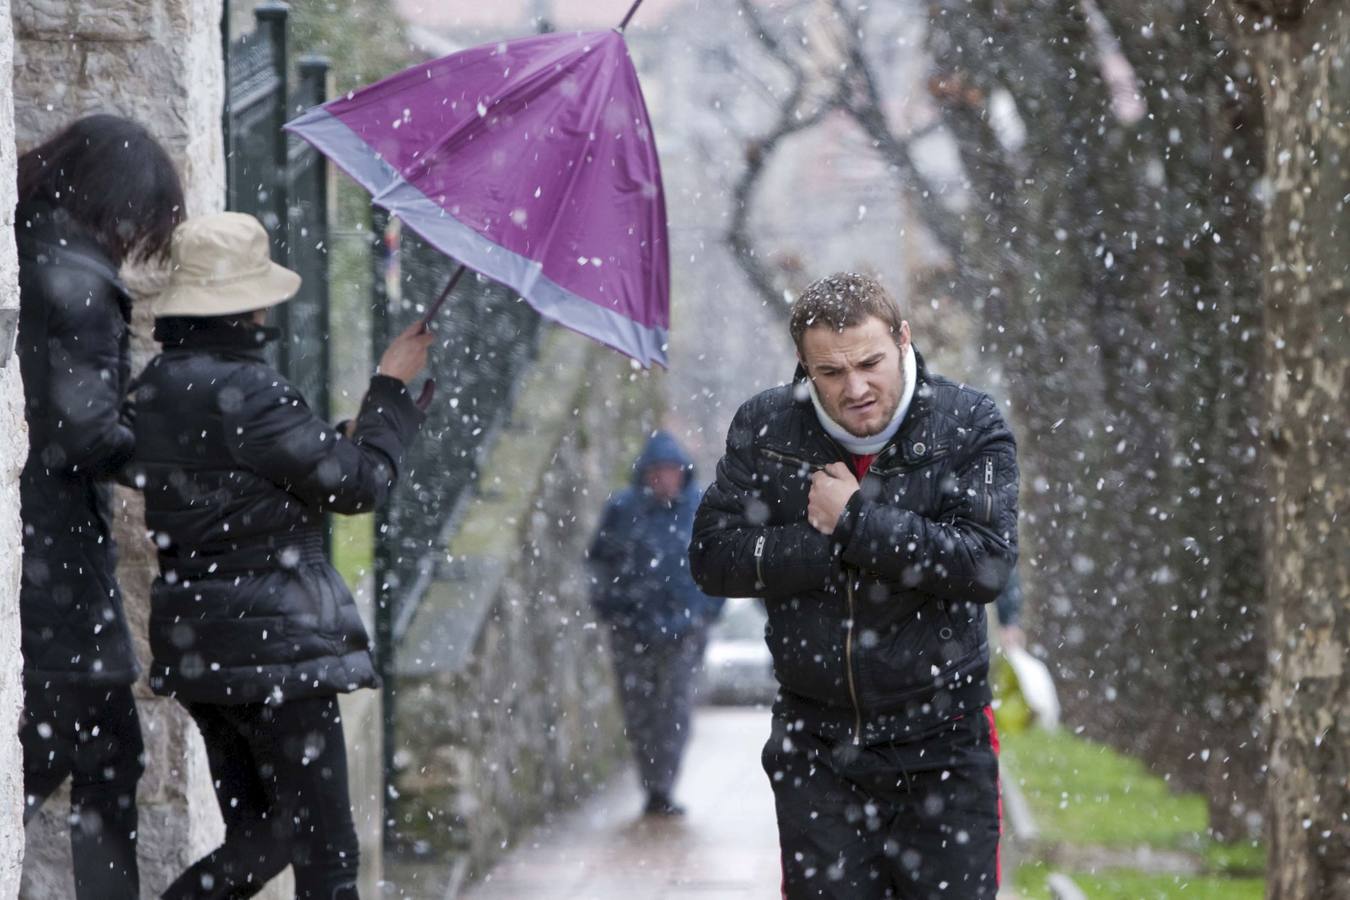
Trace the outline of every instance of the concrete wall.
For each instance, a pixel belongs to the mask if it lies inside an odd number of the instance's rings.
[[[17,735],[22,686],[18,602],[21,550],[18,479],[27,454],[27,437],[22,408],[23,398],[18,362],[12,356],[12,334],[0,326],[0,359],[10,358],[0,371],[0,900],[12,900],[18,889],[23,849],[21,813],[22,807],[22,758]],[[13,37],[9,0],[0,0],[0,225],[0,317],[17,308],[17,264],[12,227],[15,198],[15,147],[13,141],[12,65]]]
[[[218,210],[224,201],[224,165],[220,123],[223,92],[219,0],[105,0],[77,3],[66,0],[25,0],[13,9],[16,38],[14,76],[15,136],[20,149],[27,149],[81,114],[115,112],[143,122],[170,151],[184,179],[189,215]],[[151,697],[141,688],[141,711],[150,765],[139,792],[142,895],[155,897],[170,879],[218,841],[222,833],[199,736],[189,720],[174,703]],[[64,818],[68,800],[65,794],[55,796],[28,829],[22,896],[33,900],[71,896],[69,853]],[[120,573],[134,632],[143,636],[149,584],[156,571],[152,549],[145,540],[138,496],[124,491],[118,494]],[[147,303],[166,273],[148,270],[123,273],[139,297],[134,352],[140,365],[153,353]],[[0,442],[15,434],[0,411]]]
[[[604,639],[589,606],[584,556],[610,484],[622,474],[652,426],[656,376],[636,375],[615,354],[567,331],[553,330],[522,385],[512,415],[481,468],[480,488],[448,550],[450,561],[438,573],[400,648],[397,673],[396,844],[386,856],[390,876],[409,897],[440,900],[455,883],[481,876],[502,851],[549,811],[575,805],[628,758]]]

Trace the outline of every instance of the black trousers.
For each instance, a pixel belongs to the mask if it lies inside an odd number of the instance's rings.
[[[136,900],[138,893],[136,787],[144,769],[142,735],[131,686],[96,687],[88,685],[27,685],[19,733],[24,757],[25,824],[36,814],[45,800],[69,777],[71,781],[70,834],[77,900]]]
[[[294,871],[297,898],[304,900],[357,900],[359,847],[350,809],[346,751],[336,696],[293,700],[277,705],[249,704],[229,706],[205,704],[187,705],[203,736],[226,835],[222,845],[185,871],[162,896],[167,900],[197,900],[251,897],[289,864]]]
[[[818,898],[936,900],[993,899],[997,893],[1000,809],[996,734],[990,710],[946,723],[920,739],[870,746],[831,742],[777,719],[761,758],[774,790],[783,869],[783,895],[787,899]]]
[[[658,642],[645,643],[619,627],[610,632],[610,645],[625,723],[625,728],[644,790],[650,794],[670,797],[690,734],[695,680],[707,643],[707,629],[700,627],[679,636],[665,638]]]

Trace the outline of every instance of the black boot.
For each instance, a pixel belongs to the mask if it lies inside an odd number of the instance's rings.
[[[665,793],[651,792],[649,796],[643,813],[649,816],[676,817],[685,815],[686,810],[681,806],[677,804]]]

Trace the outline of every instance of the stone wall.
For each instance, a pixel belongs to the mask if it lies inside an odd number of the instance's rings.
[[[552,810],[575,804],[621,764],[627,753],[602,634],[589,607],[584,557],[608,488],[634,456],[651,425],[656,378],[634,373],[613,354],[571,333],[555,329],[522,386],[512,416],[481,466],[477,494],[398,653],[396,847],[388,865],[409,897],[444,897],[448,886],[478,875],[529,826]]]
[[[27,439],[22,407],[23,397],[18,362],[13,356],[13,334],[7,325],[14,323],[17,309],[17,262],[13,234],[16,152],[13,140],[12,66],[13,38],[9,0],[0,0],[0,212],[0,334],[0,543],[0,900],[10,900],[17,895],[22,861],[22,757],[17,737],[21,692],[18,597],[21,553],[21,527],[19,519],[19,476],[27,454]]]
[[[111,111],[144,123],[168,149],[183,176],[189,215],[219,210],[224,197],[224,164],[220,122],[223,93],[223,65],[220,36],[221,0],[106,0],[72,3],[67,0],[26,0],[14,8],[15,52],[14,77],[15,134],[20,150],[27,149],[80,115]],[[157,896],[169,879],[218,841],[222,833],[199,736],[194,726],[175,704],[152,697],[141,688],[140,705],[149,765],[139,791],[142,895]],[[64,818],[68,800],[64,793],[53,798],[28,829],[22,896],[35,899],[71,896],[69,852]],[[149,584],[156,571],[152,548],[146,543],[138,495],[119,491],[117,536],[121,559],[119,572],[135,634],[143,635]],[[134,352],[139,365],[153,353],[147,302],[165,275],[159,271],[124,272],[138,297]],[[14,431],[0,423],[4,440]]]

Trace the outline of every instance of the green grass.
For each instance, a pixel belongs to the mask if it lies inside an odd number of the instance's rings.
[[[1036,823],[1047,840],[1097,844],[1112,847],[1131,847],[1143,844],[1162,848],[1191,849],[1207,831],[1208,815],[1205,801],[1201,796],[1173,794],[1165,782],[1149,773],[1141,762],[1062,730],[1054,733],[1033,729],[1003,739],[1003,751],[1008,767],[1025,794]]]
[[[1127,870],[1106,870],[1094,873],[1067,872],[1090,900],[1263,900],[1265,883],[1259,878],[1245,878],[1237,879],[1211,875],[1193,875],[1149,874]],[[1041,863],[1021,865],[1012,879],[1020,900],[1049,900],[1051,895],[1045,881],[1050,871]]]
[[[1173,792],[1164,780],[1149,773],[1139,761],[1062,730],[1054,733],[1033,729],[1002,737],[1005,777],[1016,778],[1045,843],[1127,849],[1142,846],[1193,853],[1207,871],[1200,875],[1151,874],[1135,870],[1065,871],[1091,900],[1139,900],[1199,898],[1205,900],[1258,900],[1264,895],[1264,849],[1256,841],[1224,846],[1208,839],[1208,813],[1203,796]],[[1041,862],[1030,862],[1019,867],[1012,877],[1020,898],[1049,898],[1045,880],[1050,871]]]
[[[1263,845],[1254,840],[1235,844],[1210,843],[1205,846],[1204,853],[1208,867],[1213,871],[1225,873],[1231,876],[1258,875],[1264,872],[1266,867],[1266,851]]]
[[[374,535],[373,514],[356,516],[333,516],[332,558],[334,566],[349,586],[355,589],[373,569]]]

